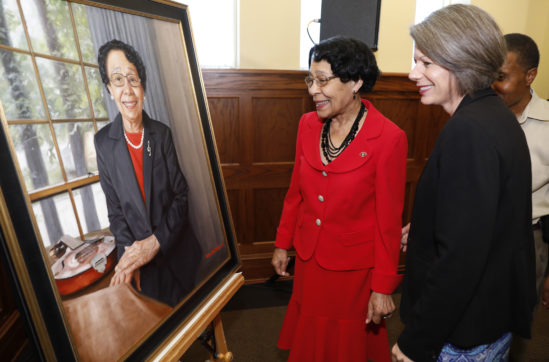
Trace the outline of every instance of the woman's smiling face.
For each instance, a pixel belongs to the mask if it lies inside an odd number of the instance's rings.
[[[109,52],[106,61],[106,71],[111,79],[116,73],[124,76],[124,86],[114,86],[111,81],[107,86],[116,103],[117,107],[121,114],[123,120],[135,124],[140,124],[142,120],[142,115],[144,96],[144,90],[141,84],[136,87],[131,86],[127,76],[132,75],[138,78],[138,73],[135,65],[128,61],[123,51],[118,49],[114,49]]]
[[[441,105],[449,114],[453,114],[463,97],[459,95],[456,77],[447,69],[433,62],[430,58],[425,55],[416,47],[414,53],[414,60],[415,64],[409,75],[410,79],[415,82],[418,87],[421,98],[421,102],[426,105]]]
[[[356,117],[356,111],[353,107],[353,91],[358,92],[363,83],[360,79],[358,82],[350,80],[344,84],[338,77],[334,77],[330,64],[325,60],[311,62],[309,74],[312,78],[319,79],[330,79],[324,86],[320,87],[317,81],[313,81],[312,85],[308,89],[310,94],[313,98],[316,108],[318,116],[323,119],[330,118],[336,118],[341,115],[348,118],[352,118]]]

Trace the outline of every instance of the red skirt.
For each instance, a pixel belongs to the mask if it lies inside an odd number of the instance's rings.
[[[277,345],[282,349],[290,349],[288,361],[305,362],[309,361],[319,362],[370,361],[381,362],[390,361],[388,340],[384,320],[378,326],[372,322],[366,326],[365,322],[370,294],[371,278],[371,269],[351,271],[332,271],[322,268],[317,262],[314,256],[305,262],[296,255],[295,273],[293,289]]]

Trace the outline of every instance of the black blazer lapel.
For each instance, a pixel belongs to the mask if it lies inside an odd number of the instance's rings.
[[[153,160],[156,155],[155,149],[156,145],[155,138],[155,133],[151,126],[148,115],[143,111],[144,134],[143,157],[143,174],[145,197],[147,215],[151,214],[150,213],[151,198],[152,178],[152,170]]]
[[[142,220],[136,221],[141,225],[149,225],[149,220],[137,181],[133,165],[123,133],[123,127],[121,117],[119,113],[109,131],[109,135],[113,140],[113,151],[114,159],[118,160],[111,171],[112,174],[120,180],[120,184],[125,186],[121,192],[120,199],[130,201],[134,209],[139,215]]]

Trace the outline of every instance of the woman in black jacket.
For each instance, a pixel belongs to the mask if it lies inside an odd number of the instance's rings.
[[[115,119],[96,134],[95,143],[101,185],[106,197],[111,231],[116,240],[119,261],[110,284],[131,283],[146,295],[173,306],[177,304],[194,286],[201,251],[189,221],[188,212],[188,185],[180,169],[170,130],[166,125],[150,118],[143,109],[146,85],[146,71],[140,56],[131,46],[117,40],[111,40],[100,48],[98,58],[101,77],[119,111]]]
[[[408,241],[407,264],[403,287],[401,314],[405,327],[392,351],[394,361],[443,361],[461,358],[468,361],[503,360],[507,358],[512,332],[528,337],[535,299],[534,246],[531,224],[531,171],[529,153],[524,135],[514,115],[490,87],[503,63],[506,52],[503,37],[496,23],[487,13],[475,6],[453,5],[434,12],[423,22],[411,27],[411,35],[415,42],[414,60],[416,64],[409,77],[418,85],[422,104],[442,106],[451,117],[441,132],[417,186]]]

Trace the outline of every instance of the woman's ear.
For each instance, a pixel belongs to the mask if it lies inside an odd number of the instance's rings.
[[[353,87],[353,92],[357,94],[359,93],[359,91],[363,84],[363,80],[361,79],[357,80],[359,81],[355,81],[355,85]]]

